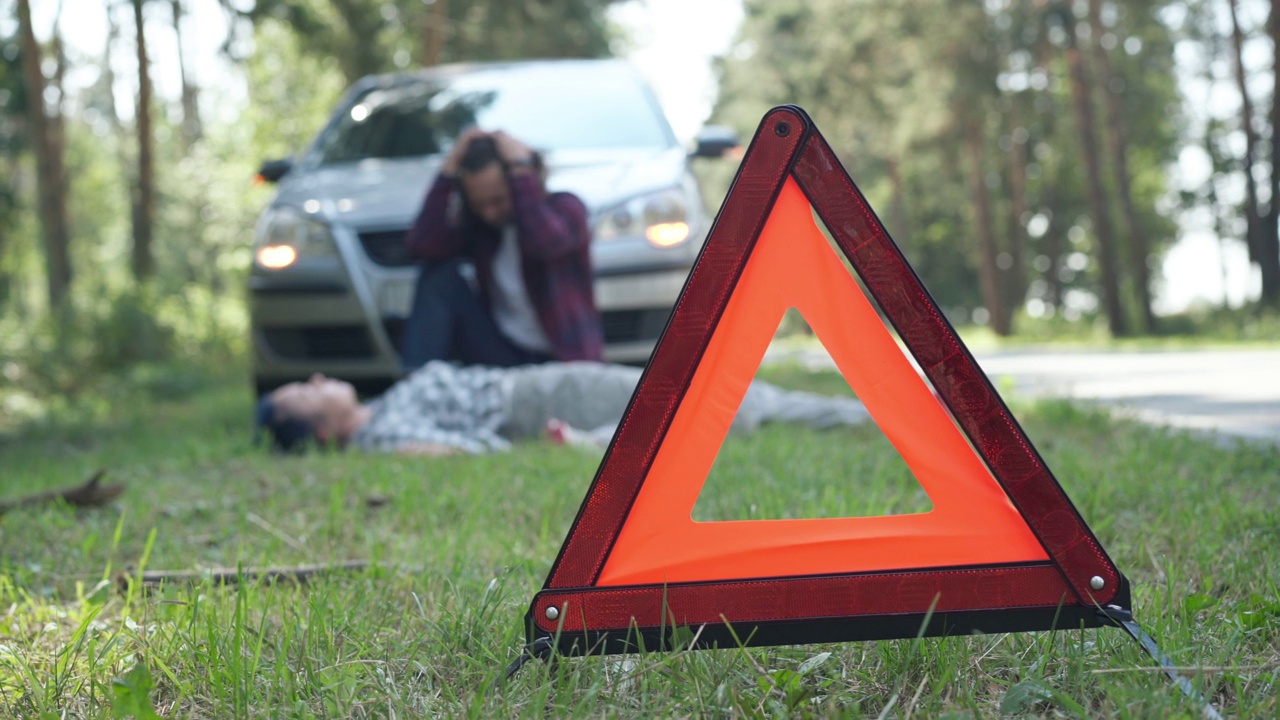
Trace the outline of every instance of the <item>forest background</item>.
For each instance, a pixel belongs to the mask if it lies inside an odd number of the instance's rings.
[[[987,327],[999,337],[1102,339],[1171,336],[1276,339],[1280,322],[1280,143],[1272,141],[1280,114],[1280,0],[1030,0],[744,0],[732,41],[714,63],[718,94],[709,121],[731,126],[747,138],[768,106],[791,102],[807,108],[954,323]],[[639,43],[625,19],[645,12],[646,0],[106,0],[101,48],[91,52],[64,41],[79,17],[73,0],[0,0],[0,426],[38,416],[107,375],[155,362],[243,365],[247,338],[245,280],[252,258],[252,227],[272,190],[252,181],[260,161],[302,151],[346,87],[366,75],[457,61],[628,55]],[[1223,260],[1199,271],[1222,274],[1222,304],[1201,303],[1176,314],[1159,314],[1162,258],[1193,226],[1219,239]],[[192,49],[217,30],[219,82],[193,71]],[[732,176],[732,165],[703,168],[713,211]],[[1228,257],[1244,249],[1248,273],[1226,277]],[[180,79],[171,90],[154,82],[157,72],[174,73]],[[194,20],[210,12],[225,20],[216,29]]]

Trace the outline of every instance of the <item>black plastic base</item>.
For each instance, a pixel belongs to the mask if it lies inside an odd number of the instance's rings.
[[[555,636],[537,628],[526,614],[530,645],[550,643],[562,655],[610,654],[671,650],[679,648],[705,649],[897,639],[1088,628],[1118,625],[1099,608],[1076,605],[1045,607],[988,609],[973,611],[818,618],[795,621],[773,621],[742,623],[732,626],[717,623],[694,627],[654,627],[587,631]],[[1111,606],[1127,609],[1131,603],[1128,581],[1122,580],[1123,586]]]

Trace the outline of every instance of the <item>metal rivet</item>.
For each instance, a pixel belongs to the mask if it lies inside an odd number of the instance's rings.
[[[781,121],[774,126],[775,134],[780,137],[787,137],[790,133],[791,129],[789,123]]]
[[[558,609],[554,606],[550,606],[546,609],[545,614],[548,619],[553,621],[557,619],[559,615]]]
[[[1093,576],[1090,581],[1090,587],[1095,590],[1102,590],[1105,586],[1105,581],[1102,577],[1098,576]]]

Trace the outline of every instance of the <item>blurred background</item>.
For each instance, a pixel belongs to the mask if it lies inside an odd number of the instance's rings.
[[[556,57],[623,57],[649,78],[682,140],[707,122],[730,126],[748,138],[769,106],[794,102],[809,111],[953,323],[1001,338],[1108,342],[1114,338],[1280,340],[1280,142],[1273,142],[1279,112],[1280,4],[1253,0],[704,0],[0,0],[0,423],[35,414],[110,374],[166,364],[236,367],[244,363],[247,341],[245,278],[252,260],[252,228],[273,190],[253,181],[260,162],[305,150],[346,87],[367,74],[463,61]],[[709,209],[716,210],[736,167],[729,162],[701,166]]]

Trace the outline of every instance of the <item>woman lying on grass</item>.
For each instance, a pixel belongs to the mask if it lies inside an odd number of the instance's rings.
[[[441,455],[457,452],[478,453],[509,449],[511,441],[549,436],[553,441],[606,446],[628,403],[642,372],[639,368],[590,362],[550,363],[512,368],[461,367],[437,361],[428,363],[391,387],[383,396],[361,405],[351,384],[316,374],[309,381],[286,384],[260,400],[257,410],[258,433],[267,432],[274,448],[286,451],[301,449],[311,442],[365,450]],[[747,391],[732,428],[736,432],[749,432],[762,423],[785,421],[820,429],[861,423],[869,416],[859,401],[784,390],[756,380]]]

